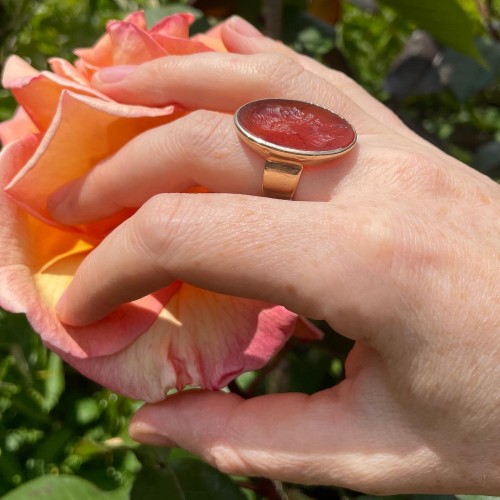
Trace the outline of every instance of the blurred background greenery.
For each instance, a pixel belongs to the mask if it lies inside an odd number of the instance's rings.
[[[500,177],[500,0],[277,0],[266,1],[206,0],[179,2],[141,0],[0,0],[0,66],[9,54],[17,53],[39,69],[45,69],[47,59],[55,55],[72,60],[72,49],[91,45],[102,33],[108,19],[119,19],[138,8],[145,9],[151,23],[174,11],[190,9],[197,18],[192,31],[200,31],[233,14],[240,14],[272,37],[279,38],[292,47],[350,75],[375,96],[387,104],[415,131],[447,152],[492,177]],[[0,495],[7,499],[157,499],[182,500],[271,499],[370,499],[359,493],[336,488],[289,485],[256,478],[227,477],[183,451],[137,446],[126,435],[128,421],[140,404],[118,396],[85,379],[45,348],[22,316],[0,311]],[[299,391],[312,393],[337,383],[342,377],[344,360],[351,343],[330,331],[323,341],[307,344],[294,340],[265,369],[241,376],[229,389],[248,397],[270,392]],[[0,121],[9,118],[16,104],[8,92],[0,88]],[[395,498],[418,499],[416,495]]]

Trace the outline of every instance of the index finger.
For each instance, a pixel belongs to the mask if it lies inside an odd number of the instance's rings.
[[[298,53],[281,42],[267,37],[257,31],[255,27],[239,16],[233,16],[221,24],[220,34],[227,49],[231,52],[241,54],[274,53],[282,54],[296,60],[307,70],[324,79],[343,92],[373,117],[382,122],[387,126],[417,141],[424,141],[418,135],[404,125],[397,115],[368,92],[360,85],[344,73],[326,66],[308,56]]]
[[[117,101],[129,104],[160,107],[175,102],[188,109],[205,109],[228,113],[232,113],[240,106],[250,101],[266,98],[279,98],[294,99],[314,103],[327,108],[347,118],[356,128],[359,133],[371,133],[387,129],[384,125],[360,107],[343,92],[324,79],[306,70],[298,61],[283,54],[271,53],[247,55],[224,53],[205,53],[186,56],[169,56],[151,61],[136,67],[129,67],[124,71],[115,67],[103,69],[97,73],[93,80],[93,85],[101,91]]]

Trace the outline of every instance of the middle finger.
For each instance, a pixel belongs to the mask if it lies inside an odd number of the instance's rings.
[[[48,207],[53,217],[66,224],[80,224],[108,217],[126,208],[138,207],[158,193],[183,192],[200,186],[212,192],[262,195],[262,180],[264,159],[243,145],[238,137],[231,116],[211,111],[199,110],[168,124],[146,131],[132,140],[118,152],[95,167],[89,174],[66,185],[51,197]],[[351,179],[363,171],[365,184],[369,162],[367,158],[378,148],[376,136],[365,136],[362,144],[350,153],[318,166],[308,166],[304,170],[295,195],[296,200],[329,201],[339,186],[340,181],[349,171]]]

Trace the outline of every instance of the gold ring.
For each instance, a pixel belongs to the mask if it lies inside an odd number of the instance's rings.
[[[250,102],[242,106],[235,112],[234,119],[239,136],[248,146],[266,159],[263,176],[262,187],[265,196],[282,199],[293,199],[304,166],[320,163],[344,154],[353,148],[357,139],[355,129],[345,118],[323,107],[303,101],[280,99],[263,99]]]

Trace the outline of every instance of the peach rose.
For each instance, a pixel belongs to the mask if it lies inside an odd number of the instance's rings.
[[[175,119],[187,112],[174,103],[162,108],[150,108],[116,103],[92,88],[90,79],[96,70],[111,65],[134,65],[171,54],[182,54],[225,49],[215,33],[189,38],[188,30],[193,18],[190,14],[178,14],[165,18],[148,31],[143,13],[137,11],[122,21],[110,21],[105,35],[91,48],[76,50],[79,59],[73,64],[57,58],[49,60],[53,72],[36,70],[14,55],[5,64],[2,86],[11,90],[20,105],[12,120],[0,124],[0,139],[4,146],[0,158],[0,306],[12,312],[25,313],[45,344],[85,375],[122,394],[147,401],[162,400],[169,389],[191,385],[214,389],[220,388],[244,371],[260,368],[280,349],[295,328],[296,316],[280,306],[208,292],[179,282],[121,308],[94,325],[76,328],[60,324],[53,308],[84,257],[118,224],[131,214],[127,212],[101,222],[73,227],[63,226],[51,219],[46,207],[49,196],[66,183],[81,176],[142,132]]]

